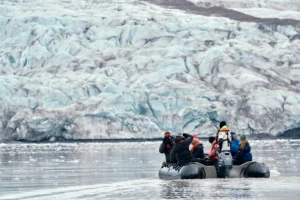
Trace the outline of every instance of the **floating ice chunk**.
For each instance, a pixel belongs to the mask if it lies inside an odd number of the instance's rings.
[[[29,162],[35,162],[39,159],[34,159],[33,157],[29,157]]]
[[[81,161],[77,159],[76,160],[68,161],[66,162],[73,163],[79,163]]]
[[[276,170],[272,169],[274,170],[270,170],[270,175],[271,177],[276,176],[280,176],[280,172]]]
[[[55,137],[51,137],[49,140],[51,142],[53,142],[57,139]]]

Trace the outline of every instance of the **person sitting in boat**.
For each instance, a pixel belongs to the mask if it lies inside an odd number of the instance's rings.
[[[204,148],[197,135],[195,135],[197,134],[193,135],[192,145],[193,145],[191,149],[191,152],[192,154],[195,158],[204,159],[204,152],[203,148]]]
[[[219,126],[220,128],[216,136],[216,142],[219,146],[220,150],[220,152],[224,152],[225,151],[230,152],[230,148],[231,138],[229,134],[230,130],[227,128],[226,123],[225,121],[221,121]]]
[[[192,143],[193,138],[194,137],[186,133],[181,134],[183,135],[179,135],[175,137],[175,144],[170,154],[171,162],[174,162],[176,157],[177,164],[182,166],[191,162],[197,162],[204,163],[204,160],[199,159],[194,157],[189,149],[190,144]]]
[[[170,135],[172,134],[169,132],[165,132],[164,135],[163,141],[160,146],[159,148],[159,152],[165,154],[166,162],[170,162],[171,161],[170,157],[170,153],[174,145],[174,137]]]
[[[235,157],[237,153],[238,153],[240,140],[238,138],[238,134],[237,134],[234,132],[229,133],[231,134],[231,141],[230,152],[233,158],[234,157]]]
[[[209,137],[209,143],[211,143],[211,149],[206,159],[208,160],[206,161],[208,165],[212,165],[217,163],[218,159],[217,151],[219,150],[218,145],[216,142],[215,137]]]
[[[236,165],[242,164],[249,161],[252,161],[251,147],[246,136],[247,135],[243,135],[239,138],[241,139],[238,153],[237,154],[234,158],[233,163]]]

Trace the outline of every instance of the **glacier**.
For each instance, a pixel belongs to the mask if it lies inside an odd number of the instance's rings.
[[[161,0],[85,0],[81,1],[69,0],[16,0],[12,1],[0,0],[0,140],[22,140],[27,141],[132,138],[161,138],[163,131],[196,133],[200,136],[215,135],[220,120],[226,120],[230,128],[237,133],[251,135],[267,134],[275,137],[287,133],[298,134],[300,129],[300,20],[300,3],[288,0],[252,1],[208,1],[189,0],[202,9],[214,6],[231,9],[257,19],[265,17],[262,21],[241,20],[213,14],[205,15],[164,5]],[[263,11],[271,14],[263,16]]]
[[[187,0],[201,7],[212,7],[214,6],[219,7],[223,7],[233,9],[255,9],[257,10],[262,8],[262,9],[266,8],[274,11],[286,11],[286,13],[293,11],[299,12],[300,8],[300,3],[299,1],[289,0]],[[278,16],[281,12],[276,12]],[[268,15],[268,13],[264,13],[265,14],[264,16]],[[260,13],[261,16],[262,15],[263,13]]]

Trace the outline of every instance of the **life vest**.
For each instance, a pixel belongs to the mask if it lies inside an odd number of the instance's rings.
[[[223,151],[230,151],[231,142],[230,133],[229,135],[230,130],[225,126],[223,126],[218,132],[216,141],[220,146],[220,150]],[[223,141],[221,145],[219,142],[219,141],[221,137]]]
[[[215,148],[218,146],[215,140],[212,144],[212,146],[210,152],[208,156],[210,159],[214,159],[217,160],[218,158],[217,154],[216,153]]]
[[[228,126],[223,126],[218,132],[216,136],[216,143],[220,142],[219,141],[218,138],[219,140],[219,133],[222,132],[226,132],[227,134],[227,139],[229,142],[228,134],[230,131],[231,130],[226,127]]]
[[[193,153],[196,146],[200,145],[201,143],[200,142],[196,142],[193,146],[191,150],[191,153]]]

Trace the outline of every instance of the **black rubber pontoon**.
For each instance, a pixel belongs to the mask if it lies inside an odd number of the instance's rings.
[[[164,162],[159,172],[159,177],[163,179],[198,179],[213,178],[217,178],[217,174],[215,166],[207,166],[200,163],[191,163],[187,165],[182,166],[178,166],[177,164],[168,163]],[[269,169],[265,164],[252,161],[239,165],[234,165],[229,169],[228,174],[228,178],[270,178],[270,173]]]

